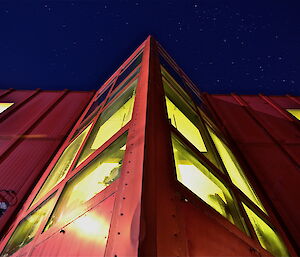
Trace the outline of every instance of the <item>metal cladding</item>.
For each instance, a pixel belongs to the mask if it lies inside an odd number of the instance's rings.
[[[70,130],[76,122],[92,96],[92,92],[51,91],[36,90],[9,90],[2,90],[0,96],[0,102],[3,103],[9,102],[14,104],[0,115],[0,195],[2,202],[7,202],[9,206],[0,219],[0,233],[3,237],[4,230],[10,223],[10,218],[14,218],[16,213],[25,199],[31,191],[33,187],[42,174],[46,166],[56,152]]]
[[[22,105],[13,113],[12,106],[2,113],[9,116],[2,121],[3,134],[0,149],[4,156],[0,166],[5,164],[3,171],[7,190],[3,193],[13,201],[15,192],[26,197],[18,214],[14,214],[12,223],[0,244],[0,256],[37,256],[41,257],[56,256],[270,256],[296,256],[299,239],[299,214],[297,185],[299,181],[299,121],[286,109],[300,109],[299,98],[290,96],[274,97],[263,96],[211,95],[201,93],[154,38],[149,36],[95,94],[82,113],[82,110],[93,93],[27,91],[19,95]],[[12,117],[18,117],[9,129],[5,124]],[[8,90],[0,92],[4,98],[16,92]],[[17,115],[23,105],[27,112]],[[48,101],[42,99],[43,92]]]
[[[230,95],[212,95],[206,94],[205,97],[209,105],[220,125],[235,144],[237,150],[243,157],[251,169],[251,174],[256,180],[265,196],[272,205],[274,212],[278,218],[284,225],[298,246],[300,246],[300,207],[296,204],[299,200],[299,192],[298,187],[300,179],[299,167],[300,161],[300,138],[299,121],[285,110],[290,109],[300,109],[300,97],[287,96],[241,95],[232,94]]]

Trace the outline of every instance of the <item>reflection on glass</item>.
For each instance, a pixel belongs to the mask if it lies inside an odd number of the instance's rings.
[[[46,194],[55,186],[64,179],[78,151],[88,132],[91,126],[90,124],[64,151],[59,159],[53,168],[45,182],[31,205],[31,206],[34,204]]]
[[[203,165],[190,153],[186,147],[181,144],[178,140],[173,137],[172,138],[173,149],[176,168],[177,179],[190,190],[231,222],[243,229],[243,225],[242,225],[237,213],[233,200],[230,194],[223,184]]]
[[[224,164],[233,183],[250,199],[259,206],[259,208],[263,210],[265,212],[264,208],[252,189],[240,166],[239,165],[233,154],[230,150],[220,138],[216,136],[216,134],[208,127],[209,132],[215,145]]]
[[[126,67],[125,68],[119,76],[116,82],[114,87],[118,86],[136,67],[141,63],[143,54],[142,52],[140,53],[138,53],[138,55],[130,65]]]
[[[47,200],[47,202],[42,204],[42,206],[37,209],[20,222],[16,229],[13,233],[0,256],[7,256],[11,255],[22,247],[26,245],[32,241],[45,217],[47,215],[51,212],[55,202],[54,198],[49,199],[51,200]]]
[[[176,81],[164,68],[164,67],[161,66],[161,71],[163,76],[164,88],[166,92],[167,95],[172,95],[174,94],[174,90],[178,92],[178,94],[185,99],[185,101],[194,107],[192,99],[190,97]],[[165,84],[171,84],[173,89],[172,90],[170,86],[166,86]]]
[[[168,116],[171,121],[172,125],[178,129],[199,151],[203,152],[207,152],[207,150],[198,128],[178,109],[171,101],[167,96],[166,98],[166,102],[168,114]]]
[[[135,96],[136,81],[134,81],[128,89],[120,96],[102,113],[89,137],[83,151],[80,156],[78,161],[77,166],[81,163],[96,150],[100,147],[109,139],[123,127],[131,120]]]
[[[289,256],[289,254],[284,244],[278,234],[259,217],[249,208],[244,204],[242,205],[245,209],[248,216],[257,236],[259,241],[263,248],[264,248],[275,256]]]
[[[104,100],[105,100],[108,93],[110,89],[110,87],[107,87],[98,97],[93,103],[86,114],[82,121],[82,123],[85,123],[86,118],[95,111],[96,112],[92,115],[94,116],[97,112],[95,110],[97,107],[101,105]]]
[[[120,86],[114,90],[111,94],[108,100],[107,101],[106,105],[123,89],[124,89],[139,72],[140,71],[140,67],[138,68],[137,68],[135,72],[125,81],[123,82],[121,86],[117,85],[115,86]],[[133,83],[137,84],[137,79],[135,79],[135,81]]]
[[[122,162],[125,150],[126,135],[123,135],[118,139],[94,160],[89,165],[67,184],[59,201],[53,213],[46,226],[45,231],[57,222],[65,222],[72,218],[76,215],[76,208],[82,205],[119,178],[121,170]]]

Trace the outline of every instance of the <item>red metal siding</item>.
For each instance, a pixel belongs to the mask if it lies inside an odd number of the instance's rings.
[[[21,104],[15,111],[8,114],[0,124],[1,143],[0,172],[1,177],[0,184],[0,189],[12,190],[17,193],[17,204],[9,208],[0,221],[0,231],[9,225],[9,220],[18,208],[18,204],[23,201],[24,196],[29,194],[34,184],[42,173],[46,165],[64,139],[67,133],[77,120],[92,96],[91,92],[69,92],[65,91],[51,92],[39,92],[31,98],[28,99],[35,91],[13,91],[0,99],[0,101],[14,102],[16,106]]]
[[[104,256],[113,208],[115,200],[115,195],[112,195],[99,204],[94,208],[90,210],[66,226],[62,228],[64,232],[60,231],[54,234],[49,238],[37,244],[31,251],[30,256],[46,257],[51,256],[66,256],[64,257],[73,256]]]
[[[300,243],[300,209],[297,203],[299,200],[299,186],[300,176],[299,169],[300,135],[298,122],[290,120],[280,113],[272,106],[264,101],[258,96],[241,96],[240,98],[245,101],[243,106],[243,102],[229,103],[227,99],[232,99],[235,97],[229,95],[223,96],[214,96],[206,95],[207,99],[220,121],[226,128],[227,131],[234,141],[240,152],[246,160],[249,165],[254,176],[259,182],[263,191],[281,222],[290,234],[292,240],[296,240],[299,247]],[[271,97],[276,103],[285,108],[300,108],[300,105],[297,105],[287,97]]]

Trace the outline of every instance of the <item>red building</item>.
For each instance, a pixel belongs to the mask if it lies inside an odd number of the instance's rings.
[[[61,121],[61,125],[73,126],[72,130],[47,167],[47,161],[36,168],[35,177],[22,195],[27,198],[18,214],[13,214],[13,222],[9,223],[0,245],[1,256],[217,256],[296,256],[299,249],[300,209],[297,205],[299,196],[297,188],[300,178],[299,167],[300,137],[298,116],[300,107],[299,98],[290,96],[281,97],[222,95],[210,95],[201,93],[165,51],[153,38],[149,37],[128,59],[96,93],[79,119]],[[7,179],[11,188],[26,179],[1,171]],[[22,169],[25,164],[9,154],[8,158]],[[34,131],[34,135],[48,135],[53,130],[47,127],[48,131]],[[39,174],[43,174],[32,190],[31,185]],[[72,108],[78,107],[78,102],[73,101]],[[64,115],[61,110],[53,118]],[[19,134],[27,136],[27,131]],[[34,167],[41,163],[35,162]]]

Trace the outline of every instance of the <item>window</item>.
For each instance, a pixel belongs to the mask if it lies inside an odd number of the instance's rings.
[[[171,124],[181,132],[200,152],[207,152],[207,150],[198,128],[178,109],[167,96],[166,98],[166,102],[168,114],[169,119],[171,120]]]
[[[207,139],[208,135],[206,130],[198,115],[191,105],[189,105],[185,99],[186,98],[181,98],[182,94],[179,95],[173,88],[173,84],[171,85],[165,82],[163,82],[166,98],[165,96],[168,117],[174,127],[192,144],[208,159],[217,167],[222,171],[222,167],[214,151],[213,151],[211,142]],[[189,100],[190,103],[193,100]]]
[[[94,127],[92,132],[88,139],[83,151],[80,156],[78,161],[77,166],[100,147],[131,120],[135,96],[135,89],[137,84],[138,83],[134,81],[123,93],[123,94],[116,99],[108,108],[103,111]]]
[[[73,218],[76,213],[77,207],[83,205],[97,194],[103,190],[117,179],[119,178],[126,146],[126,133],[120,137],[110,146],[95,159],[83,170],[68,182],[51,217],[46,226],[45,231],[58,222],[66,222]]]
[[[176,92],[188,103],[192,105],[193,102],[189,95],[188,95],[176,81],[163,67],[161,67],[161,71],[163,76],[164,89],[165,89],[166,94],[170,95],[174,95],[175,91]],[[172,85],[172,87],[168,86],[166,85]]]
[[[45,182],[31,205],[31,206],[41,199],[44,196],[54,187],[60,182],[64,179],[77,153],[89,130],[91,126],[90,124],[64,151],[53,168]]]
[[[143,53],[138,53],[138,56],[126,67],[125,68],[119,76],[115,84],[114,88],[118,86],[134,69],[141,63],[143,55]]]
[[[287,111],[292,115],[299,120],[300,120],[300,109],[286,109],[286,111]]]
[[[172,137],[173,151],[174,155],[176,170],[177,179],[185,186],[204,201],[232,223],[237,225],[240,229],[244,230],[244,226],[243,226],[238,214],[235,204],[231,195],[222,182],[213,175],[188,149],[173,136]]]
[[[6,256],[11,255],[22,247],[26,245],[32,241],[37,233],[40,226],[44,220],[50,213],[56,200],[52,197],[40,206],[30,214],[21,221],[13,233],[0,256]]]
[[[170,83],[175,84],[176,84],[176,90],[181,93],[184,92],[182,93],[190,98],[191,95],[192,98],[197,104],[202,105],[202,101],[199,97],[194,91],[191,87],[189,82],[184,78],[177,69],[173,68],[173,67],[161,54],[160,56],[161,66],[161,70],[163,77],[165,77]],[[187,91],[190,96],[186,93]]]
[[[223,141],[208,127],[208,130],[217,149],[227,171],[233,183],[251,200],[262,210],[265,212],[264,208],[252,189],[249,183],[242,170],[233,154]]]
[[[7,109],[15,103],[0,103],[0,114],[6,110]]]
[[[259,241],[263,248],[264,248],[275,256],[289,256],[289,254],[286,248],[278,234],[248,207],[244,204],[243,205],[257,236]]]
[[[93,103],[83,119],[83,123],[87,117],[97,109],[98,105],[99,107],[101,103],[105,100],[108,93],[110,89],[110,87],[109,87],[105,90],[103,91]]]
[[[123,84],[114,91],[111,94],[108,100],[107,99],[107,104],[123,89],[131,82],[133,78],[135,78],[138,73],[139,73],[140,69],[139,67]],[[136,79],[131,83],[134,84],[134,87],[138,86],[137,85],[138,79]]]

